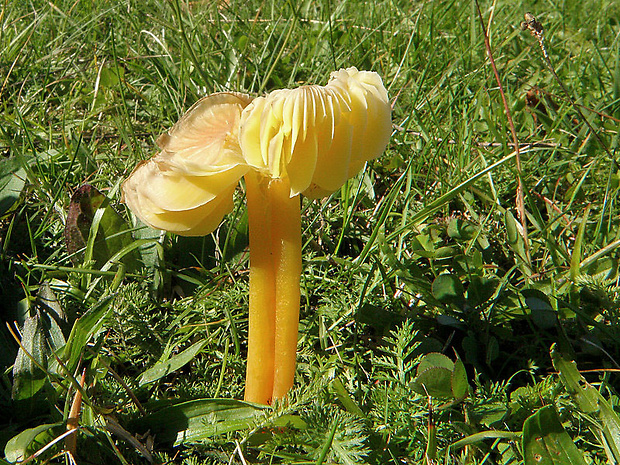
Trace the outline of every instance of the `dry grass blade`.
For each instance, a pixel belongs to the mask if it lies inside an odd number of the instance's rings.
[[[478,1],[476,0],[475,5],[481,27],[483,32],[485,47],[498,85],[513,141],[513,145],[516,153],[515,157],[515,161],[517,172],[517,179],[516,206],[518,218],[521,225],[520,233],[524,239],[526,259],[529,265],[531,265],[531,260],[529,250],[530,249],[528,237],[527,221],[524,204],[524,190],[522,178],[522,171],[519,144],[515,127],[503,87],[495,62],[492,52],[488,35],[487,28],[485,27],[482,15]]]

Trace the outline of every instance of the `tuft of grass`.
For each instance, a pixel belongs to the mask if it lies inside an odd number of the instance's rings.
[[[0,399],[0,461],[35,460],[50,463],[87,463],[415,463],[530,464],[533,434],[558,434],[574,459],[598,464],[617,461],[620,288],[618,281],[619,215],[618,126],[620,115],[620,6],[610,0],[534,5],[531,12],[544,28],[545,57],[537,38],[520,28],[526,5],[508,1],[480,2],[481,24],[475,2],[442,1],[417,3],[396,0],[328,2],[187,1],[21,2],[6,0],[0,12]],[[181,238],[144,228],[120,203],[119,185],[138,162],[156,153],[155,139],[204,94],[227,89],[259,95],[277,88],[325,82],[330,72],[347,65],[379,72],[393,100],[393,137],[386,153],[329,199],[303,203],[304,266],[297,380],[288,402],[263,409],[234,400],[242,398],[247,332],[247,223],[239,190],[235,210],[215,233],[205,238]],[[77,390],[83,397],[75,448],[63,449],[67,422]],[[515,208],[521,179],[523,208]],[[493,55],[497,78],[487,55]]]

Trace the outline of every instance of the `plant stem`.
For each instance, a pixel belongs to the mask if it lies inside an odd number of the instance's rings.
[[[300,202],[298,197],[290,198],[290,187],[287,180],[264,178],[254,172],[245,176],[249,223],[250,247],[250,302],[248,348],[245,400],[258,403],[268,404],[274,399],[284,397],[293,384],[295,370],[300,298],[301,250],[301,225]]]

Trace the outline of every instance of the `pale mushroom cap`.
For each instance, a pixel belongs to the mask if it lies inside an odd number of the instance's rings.
[[[229,93],[217,93],[205,97],[192,106],[172,128],[158,139],[162,151],[151,159],[138,165],[122,186],[124,201],[133,212],[145,223],[155,228],[190,236],[204,235],[212,232],[233,208],[233,193],[239,180],[249,169],[242,156],[238,141],[238,129],[242,110],[252,99],[247,95]]]
[[[205,235],[214,230],[233,207],[232,196],[239,179],[252,168],[267,178],[289,178],[291,197],[301,193],[310,197],[325,196],[339,188],[362,168],[365,162],[379,156],[387,145],[391,132],[391,109],[387,94],[380,77],[375,73],[349,68],[332,73],[327,86],[304,86],[296,89],[275,91],[266,96],[253,100],[245,94],[231,93],[214,93],[196,102],[169,131],[157,140],[162,151],[149,160],[138,165],[122,186],[123,198],[130,209],[144,222],[152,227],[190,236]]]
[[[245,161],[265,176],[276,178],[288,177],[291,185],[291,196],[301,193],[310,197],[318,197],[332,192],[341,187],[347,179],[358,173],[366,161],[378,157],[385,150],[391,134],[391,109],[386,90],[379,76],[375,73],[349,68],[332,73],[327,86],[305,86],[290,90],[277,90],[264,97],[256,98],[242,113],[239,141]]]

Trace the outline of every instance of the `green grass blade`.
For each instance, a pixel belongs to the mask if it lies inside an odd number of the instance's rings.
[[[581,221],[575,241],[571,258],[571,262],[569,276],[573,282],[579,276],[581,267],[583,248],[587,222],[591,206],[589,204],[586,208]]]

